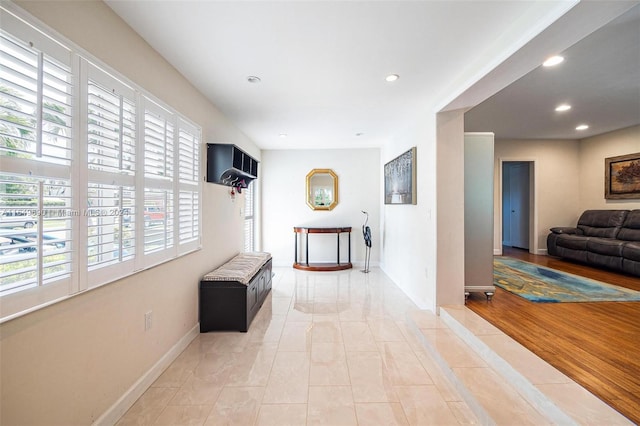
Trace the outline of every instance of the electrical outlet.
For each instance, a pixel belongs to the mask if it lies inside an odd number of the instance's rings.
[[[152,326],[152,311],[149,311],[145,313],[145,331],[149,330]]]

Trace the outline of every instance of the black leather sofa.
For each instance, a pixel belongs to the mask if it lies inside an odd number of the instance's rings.
[[[547,238],[547,249],[549,255],[565,258],[595,266],[603,267],[637,276],[640,276],[640,209],[636,210],[587,210],[581,215],[575,228],[569,227],[553,227]]]

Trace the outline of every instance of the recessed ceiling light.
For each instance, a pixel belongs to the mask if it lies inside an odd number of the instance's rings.
[[[286,138],[288,135],[286,133],[282,133],[278,135],[280,136],[278,137],[282,138]]]
[[[261,81],[262,80],[258,77],[256,76],[248,76],[247,79],[248,82],[251,83],[260,83]]]
[[[364,134],[363,132],[359,132],[354,135],[358,137],[365,135]]]
[[[560,104],[562,105],[558,105],[555,109],[555,111],[560,112],[562,112],[567,111],[571,109],[571,105],[565,104]]]
[[[561,56],[552,56],[543,62],[543,66],[548,67],[554,66],[559,64],[564,61],[564,58]]]
[[[589,128],[589,126],[585,124],[581,124],[576,127],[576,130],[580,131],[585,130]]]
[[[385,80],[388,82],[393,82],[399,79],[399,75],[395,74],[391,74],[387,76],[386,76]]]

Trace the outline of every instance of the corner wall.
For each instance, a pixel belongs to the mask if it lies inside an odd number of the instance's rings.
[[[263,200],[263,249],[271,253],[274,260],[274,265],[290,267],[294,261],[294,226],[351,226],[351,257],[354,267],[363,267],[365,250],[361,229],[366,217],[361,211],[369,212],[369,223],[372,233],[371,267],[379,264],[381,243],[380,236],[380,216],[379,211],[380,199],[379,182],[381,177],[379,149],[313,150],[266,150],[262,152],[261,181]],[[306,175],[314,168],[331,168],[339,177],[339,203],[332,211],[313,211],[306,203]],[[335,262],[336,246],[336,236],[332,235],[312,235],[309,240],[310,260],[314,262]],[[346,236],[343,235],[341,241],[341,259],[346,260],[347,247]],[[303,258],[299,252],[299,261]],[[304,240],[306,236],[298,236]]]
[[[437,146],[436,150],[437,166],[436,170],[437,214],[437,251],[437,306],[452,304],[462,305],[464,301],[465,279],[465,197],[464,114],[463,109],[437,113]]]
[[[384,205],[384,200],[380,199],[382,220],[382,238],[383,248],[381,260],[381,269],[421,308],[436,311],[436,220],[437,216],[436,205],[436,120],[433,111],[425,109],[416,119],[413,125],[400,133],[384,147],[379,167],[381,171],[385,164],[414,146],[417,147],[416,175],[417,179],[417,205]],[[384,182],[380,181],[380,193],[384,195]]]
[[[1,385],[0,425],[84,425],[93,423],[194,328],[198,321],[198,281],[203,274],[243,249],[242,196],[231,204],[226,187],[204,183],[203,198],[202,250],[31,313],[0,325],[0,381]],[[26,1],[17,3],[34,16],[202,126],[203,142],[234,142],[258,159],[260,150],[224,117],[212,104],[101,1]],[[144,332],[144,313],[153,310],[153,328]],[[201,171],[206,163],[202,149]]]

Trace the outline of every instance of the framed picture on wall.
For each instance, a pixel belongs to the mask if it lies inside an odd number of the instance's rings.
[[[605,158],[605,199],[640,199],[640,153],[635,153],[615,157]]]
[[[385,204],[417,204],[416,189],[416,147],[414,147],[384,165]]]

